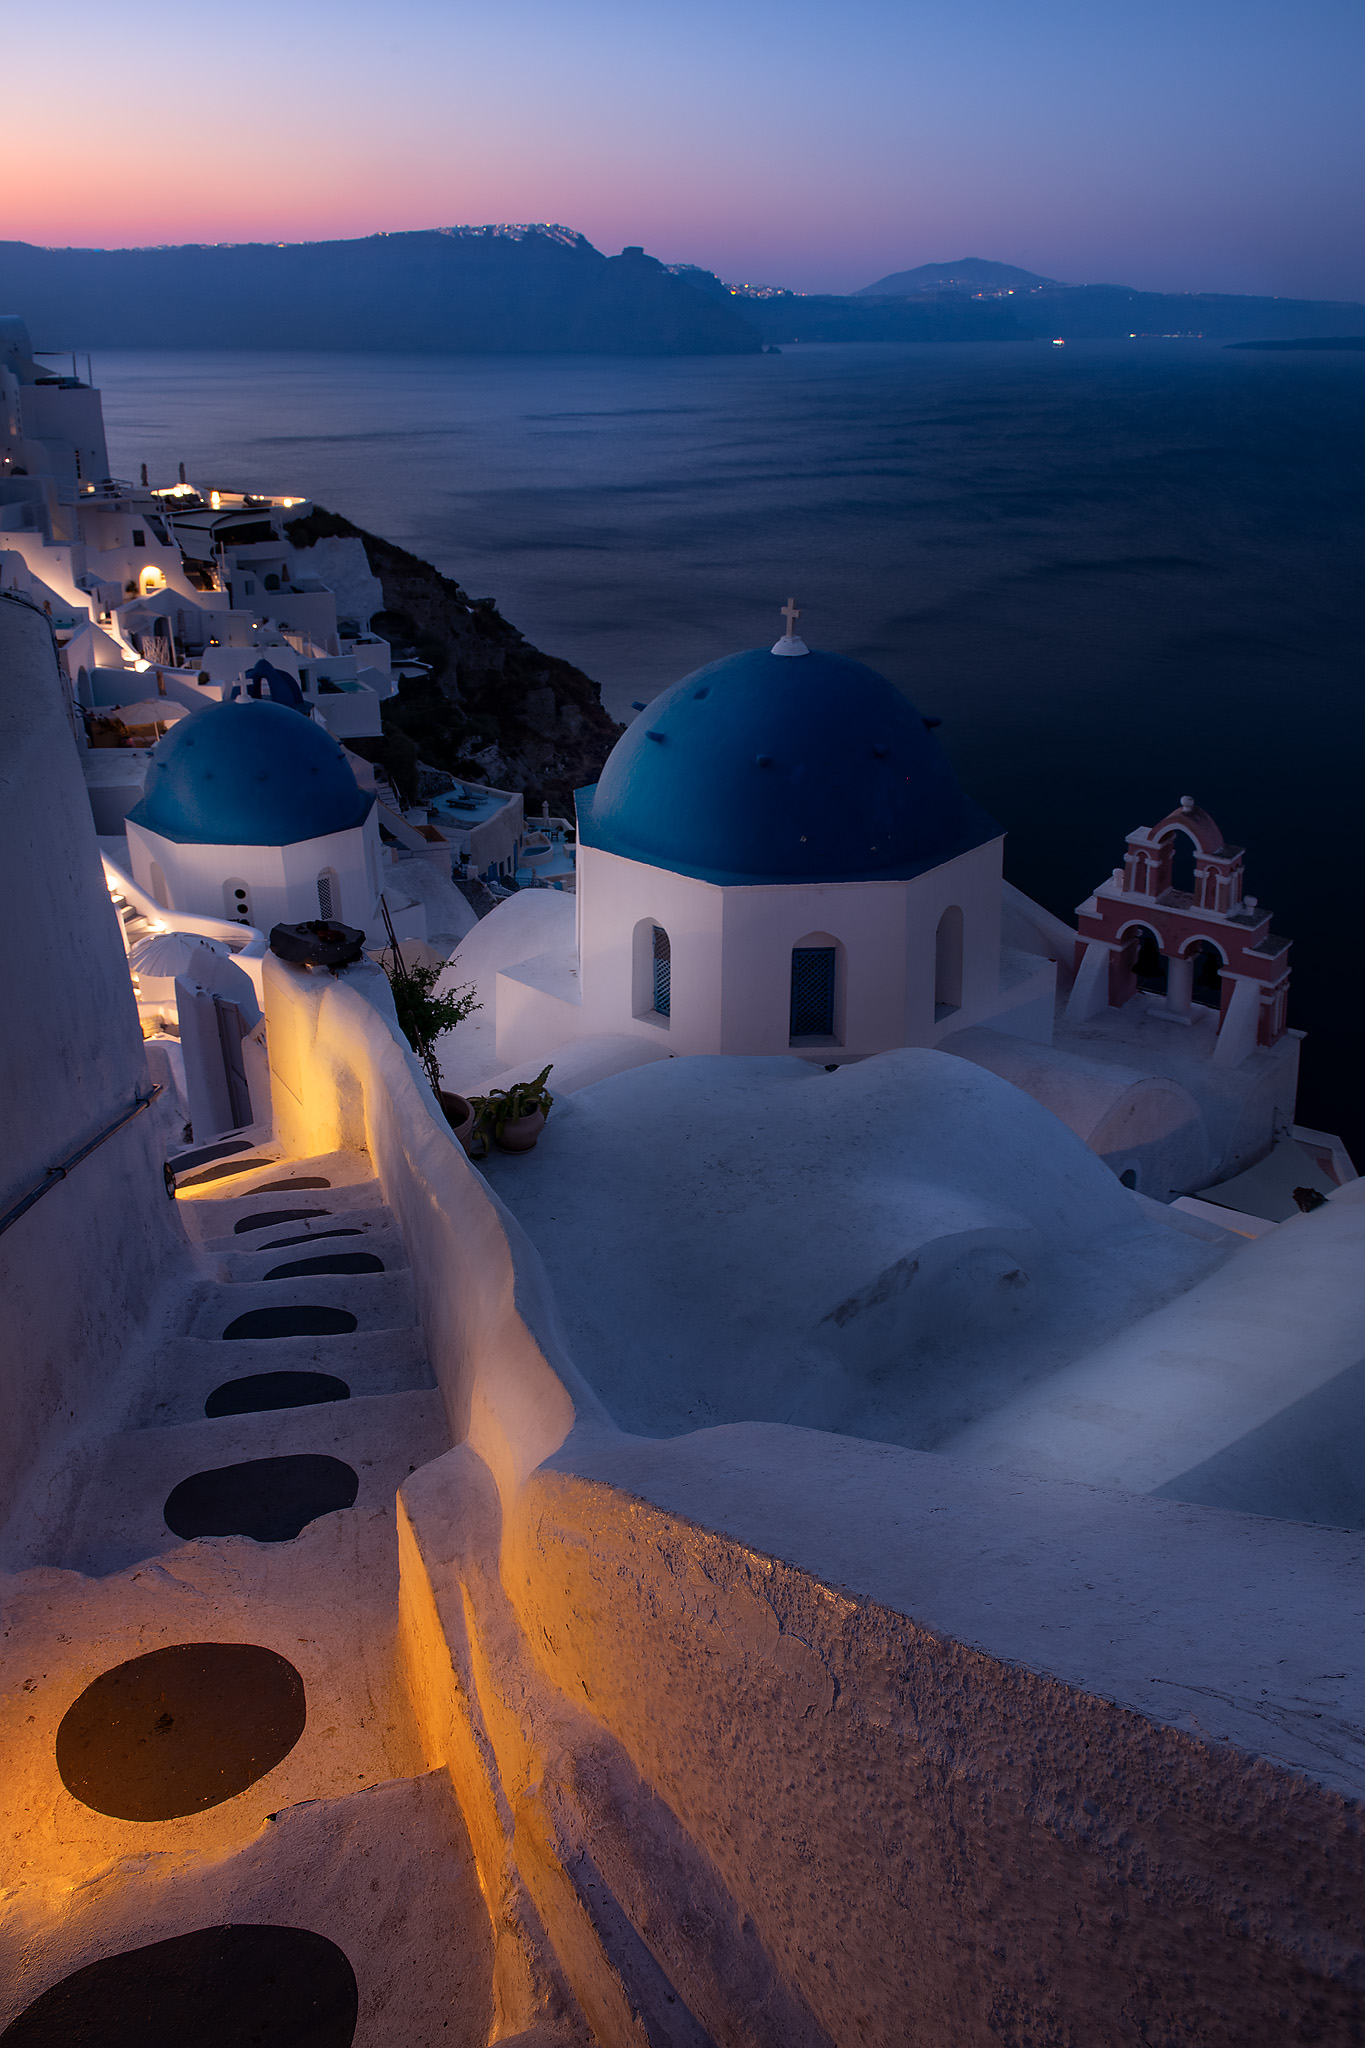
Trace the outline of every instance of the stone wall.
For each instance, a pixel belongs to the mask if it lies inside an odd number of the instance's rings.
[[[150,1080],[126,958],[103,872],[62,677],[48,620],[18,600],[0,598],[0,830],[8,912],[8,968],[0,1024],[0,1098],[4,1105],[5,1140],[0,1168],[0,1211],[8,1211],[55,1165],[83,1146],[148,1092]],[[12,1516],[23,1486],[44,1486],[59,1439],[67,1458],[86,1431],[108,1425],[109,1404],[127,1400],[129,1350],[184,1239],[161,1174],[169,1136],[180,1136],[169,1104],[161,1101],[124,1127],[0,1237],[0,1283],[6,1312],[0,1372],[5,1424],[0,1440],[0,1513]]]

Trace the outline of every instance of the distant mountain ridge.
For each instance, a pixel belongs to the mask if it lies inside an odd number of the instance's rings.
[[[731,303],[709,302],[637,247],[608,259],[576,231],[554,223],[436,229],[313,243],[194,245],[122,250],[47,249],[12,241],[0,243],[0,307],[21,310],[35,339],[43,347],[133,347],[533,353],[697,354],[757,352],[762,340]]]
[[[1161,294],[1111,284],[1069,285],[994,260],[972,257],[895,272],[848,296],[729,284],[699,265],[664,265],[635,245],[607,258],[576,230],[558,223],[494,223],[309,243],[193,245],[123,250],[48,249],[0,241],[0,310],[22,314],[40,348],[196,348],[468,353],[732,354],[793,342],[970,342],[1198,335],[1230,342],[1365,335],[1365,305],[1214,294]]]
[[[1035,287],[1059,287],[1059,281],[1011,265],[980,258],[965,258],[949,264],[926,263],[911,269],[893,273],[864,288],[852,296],[902,296],[925,290],[940,289],[967,291],[1021,289]]]

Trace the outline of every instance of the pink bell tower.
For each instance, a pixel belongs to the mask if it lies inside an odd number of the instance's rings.
[[[1129,833],[1125,861],[1077,910],[1079,937],[1076,977],[1066,1014],[1073,1024],[1123,1006],[1142,991],[1164,997],[1164,1016],[1189,1023],[1196,1003],[1219,1008],[1219,1023],[1212,1058],[1217,1065],[1237,1066],[1257,1047],[1272,1047],[1285,1035],[1290,940],[1270,930],[1270,915],[1243,891],[1243,848],[1228,844],[1210,815],[1187,796],[1158,824]],[[1193,849],[1193,889],[1173,886],[1173,869],[1182,838]]]

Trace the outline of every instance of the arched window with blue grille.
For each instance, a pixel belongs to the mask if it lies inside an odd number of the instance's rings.
[[[652,936],[652,980],[653,1008],[656,1015],[667,1019],[671,1014],[671,947],[668,932],[660,926],[654,925]]]
[[[671,1021],[672,973],[672,947],[669,932],[652,917],[646,916],[638,921],[634,927],[632,948],[632,1013],[638,1020],[666,1029]]]

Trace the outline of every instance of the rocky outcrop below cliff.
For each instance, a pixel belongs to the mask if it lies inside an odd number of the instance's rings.
[[[398,695],[385,703],[383,743],[348,743],[379,758],[406,801],[425,795],[426,770],[444,771],[462,779],[525,790],[529,813],[548,801],[552,812],[572,817],[572,791],[594,781],[622,729],[602,707],[599,686],[574,665],[534,648],[499,612],[493,598],[471,598],[457,583],[411,553],[317,505],[306,516],[288,523],[285,535],[298,550],[330,537],[358,537],[383,591],[385,609],[373,621],[396,650],[409,649],[430,673],[403,680]]]

